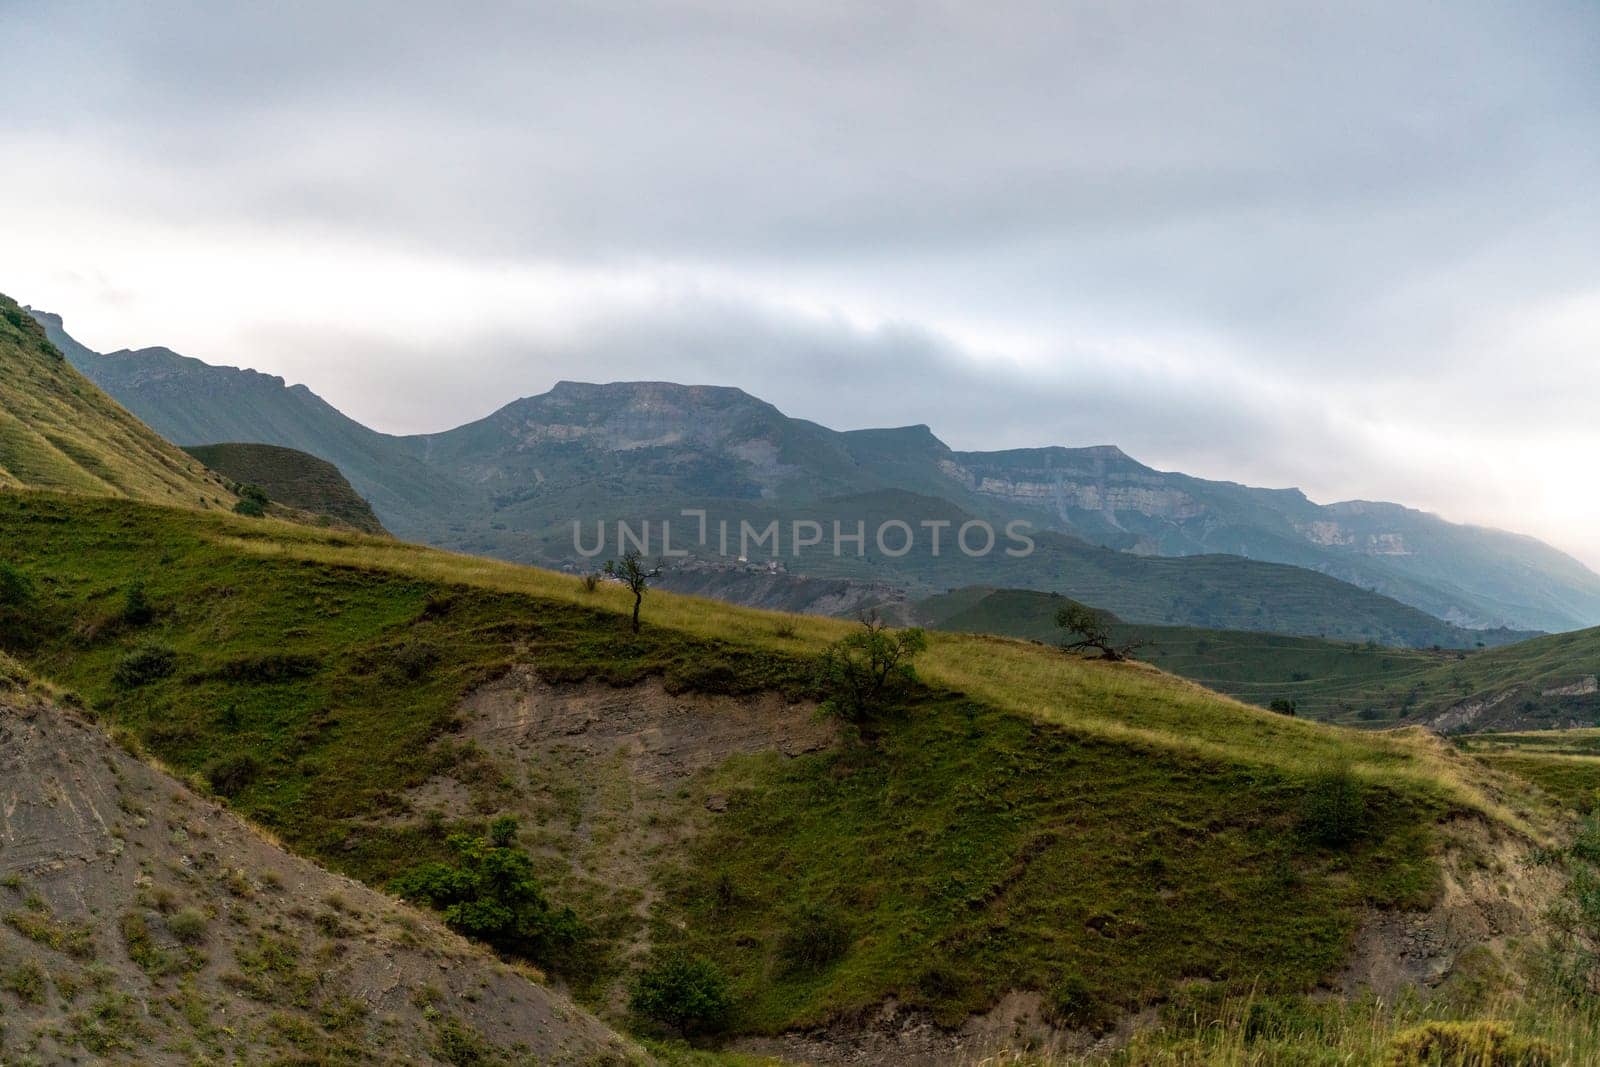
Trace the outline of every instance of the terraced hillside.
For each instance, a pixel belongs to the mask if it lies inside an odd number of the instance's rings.
[[[0,1062],[190,1064],[202,1062],[398,1064],[489,1063],[587,1064],[646,1060],[645,1055],[558,994],[445,929],[433,918],[285,852],[220,806],[132,756],[0,654],[0,1008]]]
[[[44,330],[10,298],[0,294],[0,489],[32,488],[57,490],[89,495],[122,496],[182,507],[209,508],[230,505],[234,499],[220,478],[158,436],[75,370],[46,338]]]
[[[815,720],[817,654],[850,625],[651,594],[642,634],[627,632],[623,591],[543,572],[374,539],[119,503],[20,493],[0,500],[5,553],[35,591],[33,611],[9,618],[5,644],[182,773],[195,776],[298,851],[376,886],[449,855],[451,833],[483,834],[488,818],[510,813],[556,904],[573,908],[590,930],[581,951],[543,958],[592,1004],[620,1019],[630,975],[665,949],[709,960],[730,982],[733,1032],[767,1034],[858,1017],[890,1001],[949,1025],[994,1008],[1013,990],[1033,991],[1034,1014],[1092,1030],[1206,980],[1207,996],[1302,994],[1337,979],[1372,908],[1426,908],[1440,901],[1458,825],[1479,825],[1504,843],[1541,836],[1539,815],[1422,734],[1363,735],[1258,711],[1143,667],[1084,663],[1018,641],[939,634],[919,666],[923,682],[877,745],[849,742]],[[127,618],[125,588],[145,578],[151,616]]]

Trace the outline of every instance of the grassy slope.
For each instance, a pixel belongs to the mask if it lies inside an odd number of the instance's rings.
[[[358,495],[335,465],[299,450],[272,445],[228,443],[187,447],[186,451],[211,469],[238,483],[260,485],[272,500],[294,509],[329,518],[361,532],[381,534],[385,532],[369,503]]]
[[[1278,698],[1295,700],[1302,715],[1339,722],[1391,723],[1402,718],[1427,721],[1467,699],[1505,696],[1500,711],[1529,725],[1595,721],[1600,705],[1594,695],[1547,693],[1600,673],[1600,629],[1545,636],[1491,649],[1438,652],[1392,648],[1250,632],[1129,625],[1119,628],[1119,639],[1146,641],[1139,658],[1216,690],[1263,706]],[[1053,618],[1062,601],[1050,595],[1018,590],[967,589],[923,602],[918,608],[935,626],[956,631],[994,633],[1052,642],[1061,639]]]
[[[44,331],[13,300],[0,294],[0,488],[51,489],[91,495],[124,496],[178,506],[210,508],[233,500],[220,479],[149,430],[71,367],[45,337]]]
[[[729,795],[729,812],[661,877],[668,891],[654,913],[658,937],[683,940],[720,960],[737,981],[743,1029],[772,1030],[866,1008],[891,993],[952,1018],[1021,985],[1047,989],[1068,974],[1084,975],[1098,1012],[1144,1004],[1187,976],[1215,977],[1219,990],[1306,990],[1337,966],[1362,907],[1426,901],[1434,885],[1429,828],[1446,810],[1475,809],[1516,822],[1420,734],[1364,735],[1262,713],[1140,666],[1097,666],[1000,638],[937,635],[922,667],[929,688],[881,754],[843,749],[784,762],[739,758],[694,788]],[[812,658],[846,623],[794,617],[792,637],[769,614],[653,594],[642,636],[624,631],[625,594],[552,574],[368,538],[104,502],[29,495],[0,499],[6,550],[41,586],[42,632],[22,655],[186,773],[247,757],[260,770],[231,802],[300,850],[376,884],[438,849],[449,826],[406,818],[401,792],[475,757],[449,742],[462,694],[528,656],[551,678],[605,677],[619,683],[658,673],[676,690],[808,692]],[[1293,832],[1313,775],[1341,762],[1368,784],[1370,834],[1347,854],[1315,848]],[[776,941],[798,911],[816,905],[848,918],[853,948],[844,961],[817,974],[790,974],[775,964]],[[176,674],[139,689],[117,688],[110,675],[131,649],[154,639],[177,652]],[[160,611],[151,626],[133,630],[115,621],[122,588],[143,576]]]

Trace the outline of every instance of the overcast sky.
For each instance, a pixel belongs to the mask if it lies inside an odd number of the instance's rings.
[[[97,350],[157,345],[302,381],[357,419],[393,433],[445,429],[564,379],[660,379],[738,385],[792,413],[840,428],[925,422],[956,448],[1113,443],[1154,466],[1269,486],[1301,486],[1315,499],[1384,498],[1541,536],[1600,566],[1600,3],[1540,2],[1138,3],[781,3],[295,4],[1,2],[0,291],[65,316],[69,331]]]

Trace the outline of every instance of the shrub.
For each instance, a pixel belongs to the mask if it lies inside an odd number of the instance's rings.
[[[230,798],[238,795],[258,778],[262,768],[258,759],[249,753],[239,753],[220,758],[209,765],[205,771],[206,781],[217,794]]]
[[[208,917],[204,911],[196,907],[186,907],[167,917],[166,924],[169,933],[179,942],[190,945],[197,945],[205,941],[209,924]]]
[[[717,1032],[725,1026],[731,1009],[731,1001],[726,980],[715,964],[708,960],[674,951],[658,956],[637,975],[631,991],[628,1007],[638,1016],[685,1036]]]
[[[598,587],[600,576],[598,573],[588,573],[583,576],[582,581],[582,585],[585,591],[591,593],[595,592]]]
[[[1384,1061],[1385,1067],[1549,1067],[1556,1062],[1553,1049],[1544,1041],[1516,1037],[1508,1025],[1499,1022],[1477,1021],[1473,1022],[1433,1022],[1401,1032],[1391,1040]]]
[[[442,654],[436,646],[424,641],[408,640],[400,645],[394,650],[391,661],[392,668],[406,681],[417,681],[424,677],[442,658]]]
[[[228,661],[217,672],[218,676],[233,682],[277,683],[309,677],[322,668],[321,659],[310,655],[290,653],[269,653],[261,655],[241,657]]]
[[[34,584],[31,578],[8,562],[0,560],[0,608],[22,608],[30,605],[34,598]]]
[[[248,498],[242,498],[233,507],[234,512],[245,517],[256,518],[264,517],[266,513],[265,505],[256,500]]]
[[[517,821],[506,815],[494,820],[486,838],[465,834],[452,835],[446,842],[455,855],[454,862],[424,864],[394,880],[390,887],[402,897],[440,909],[448,925],[464,935],[477,938],[501,950],[547,964],[582,940],[587,933],[571,909],[554,909],[534,876],[532,859],[516,846]]]
[[[1102,1011],[1092,988],[1082,974],[1070,973],[1063,977],[1051,991],[1046,1006],[1047,1013],[1053,1021],[1060,1025],[1071,1027],[1089,1027],[1101,1022]]]
[[[1269,707],[1271,711],[1293,717],[1297,712],[1297,701],[1282,698],[1278,698],[1271,701]]]
[[[928,646],[922,629],[891,630],[874,615],[862,617],[861,628],[832,644],[824,652],[819,665],[819,684],[825,694],[824,710],[862,729],[864,736],[874,721],[905,698],[917,681],[912,661]]]
[[[818,971],[842,958],[851,946],[851,932],[847,923],[838,916],[820,907],[807,907],[797,914],[780,940],[778,948],[779,958],[791,972]]]
[[[148,598],[145,586],[142,581],[135,581],[125,592],[121,618],[124,623],[131,626],[142,626],[149,623],[154,617],[154,608]]]
[[[31,578],[8,562],[0,560],[0,642],[7,643],[25,642],[32,634],[34,621],[35,586]]]
[[[156,645],[145,645],[131,652],[120,661],[113,674],[113,681],[123,688],[136,688],[172,676],[176,667],[176,654],[170,649]]]
[[[1364,786],[1348,766],[1338,766],[1319,773],[1312,779],[1304,799],[1300,822],[1301,833],[1310,841],[1320,846],[1334,848],[1347,846],[1358,838],[1366,826],[1366,800]]]
[[[33,1005],[43,1005],[45,998],[45,974],[38,964],[30,961],[20,965],[0,976],[0,988],[12,993],[22,1002]]]

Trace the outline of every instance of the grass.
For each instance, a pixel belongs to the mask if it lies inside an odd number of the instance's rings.
[[[1600,729],[1464,735],[1455,739],[1457,746],[1491,768],[1519,777],[1535,784],[1558,803],[1576,813],[1585,814],[1600,807]]]
[[[1276,699],[1294,700],[1300,716],[1355,725],[1382,726],[1404,719],[1426,719],[1477,696],[1503,697],[1496,714],[1541,725],[1600,722],[1600,695],[1556,692],[1600,673],[1600,629],[1538,637],[1495,648],[1468,650],[1422,650],[1245,631],[1123,624],[1117,628],[1116,640],[1143,643],[1135,655],[1156,666],[1242,700],[1264,706]],[[1061,637],[1053,619],[1061,598],[1024,590],[963,590],[923,602],[922,608],[938,627],[952,631],[999,634],[1055,644]]]
[[[1092,1022],[1152,1001],[1201,976],[1230,991],[1305,992],[1336,969],[1366,908],[1421,905],[1436,892],[1433,824],[1466,809],[1516,825],[1521,817],[1490,797],[1480,772],[1421,734],[1365,734],[1265,713],[1142,666],[1092,664],[1018,641],[941,633],[922,659],[915,708],[878,750],[846,748],[794,759],[738,757],[684,791],[684,817],[712,790],[728,797],[728,809],[659,875],[654,935],[715,959],[736,983],[738,1027],[756,1032],[817,1023],[899,996],[952,1020],[1019,986],[1048,989],[1081,975]],[[229,804],[321,862],[380,886],[413,864],[441,856],[452,822],[414,819],[403,794],[470,756],[452,740],[462,696],[519,662],[533,662],[548,680],[602,679],[621,686],[656,675],[673,691],[813,695],[815,657],[849,626],[650,593],[641,635],[627,633],[628,594],[556,574],[288,524],[44,494],[0,494],[5,551],[37,585],[39,625],[10,648],[32,669],[71,690],[179,773],[226,790]],[[1316,781],[1331,766],[1347,767],[1364,798],[1365,832],[1347,849],[1325,849],[1297,831]],[[781,962],[778,951],[797,920],[820,909],[849,929],[843,955],[802,969]],[[171,650],[172,673],[118,685],[118,666],[149,646]],[[119,621],[132,580],[142,579],[153,612],[143,626]],[[240,979],[267,981],[279,961],[265,953]],[[615,782],[575,783],[602,792]],[[608,927],[618,916],[584,915]]]
[[[72,368],[45,337],[44,330],[11,299],[0,294],[0,489],[46,489],[100,496],[126,496],[176,506],[206,508],[232,504],[232,496],[217,477],[151,431]]]
[[[369,504],[357,494],[336,466],[320,458],[295,449],[263,444],[214,444],[188,447],[186,451],[208,467],[236,483],[260,486],[274,502],[315,515],[324,516],[358,531],[382,534],[384,530]]]

